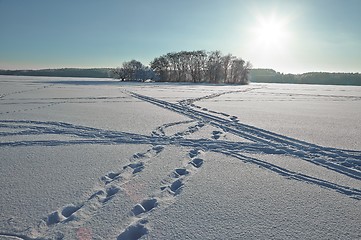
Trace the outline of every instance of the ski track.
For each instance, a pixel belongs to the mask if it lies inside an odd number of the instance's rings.
[[[225,131],[259,144],[263,144],[273,149],[277,152],[282,152],[285,154],[302,159],[356,179],[361,180],[361,152],[357,151],[343,150],[334,148],[319,146],[318,145],[295,139],[245,124],[239,123],[236,116],[232,116],[228,119],[209,114],[207,109],[203,108],[202,111],[196,110],[186,105],[169,103],[162,100],[157,99],[134,93],[129,93],[133,96],[158,106],[187,116],[192,119],[210,124]],[[226,114],[219,113],[224,116],[228,116]]]
[[[319,186],[359,200],[361,199],[361,190],[340,185],[283,168],[255,158],[246,156],[240,153],[265,154],[279,154],[292,156],[318,165],[361,181],[361,152],[324,147],[302,141],[244,124],[240,123],[237,118],[226,113],[218,112],[196,106],[194,102],[206,99],[211,99],[226,94],[249,91],[252,89],[216,93],[197,98],[183,100],[175,104],[124,90],[124,92],[137,99],[186,116],[192,120],[164,124],[156,128],[150,136],[132,133],[106,130],[60,122],[20,120],[0,120],[0,139],[9,136],[34,136],[48,134],[67,135],[80,138],[68,141],[50,140],[16,141],[0,141],[0,147],[55,146],[82,144],[149,144],[153,146],[145,152],[133,154],[130,163],[101,177],[99,183],[92,194],[86,199],[75,204],[70,203],[50,213],[42,219],[34,226],[17,233],[0,232],[0,236],[29,240],[42,240],[44,235],[59,224],[80,224],[89,219],[101,208],[124,190],[122,186],[146,169],[147,162],[161,153],[166,145],[176,145],[190,148],[188,161],[171,172],[160,182],[158,190],[129,209],[128,226],[117,236],[117,240],[138,239],[148,234],[148,216],[154,211],[158,211],[175,203],[176,199],[193,175],[199,171],[205,162],[201,155],[208,151],[220,153],[248,163],[254,164],[287,178],[292,179]],[[198,131],[207,123],[219,129],[212,132],[211,139],[188,139],[182,138]],[[224,132],[229,132],[237,136],[252,141],[250,142],[232,142],[219,140]],[[168,136],[165,132],[167,128],[183,125],[188,125],[184,130]],[[50,239],[62,239],[65,237],[60,233],[55,231]],[[42,89],[39,88],[20,92],[15,92],[3,96]],[[93,100],[106,99],[102,97]]]

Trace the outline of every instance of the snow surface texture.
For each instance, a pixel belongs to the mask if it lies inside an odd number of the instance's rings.
[[[361,239],[360,223],[361,195],[361,87],[266,84],[251,84],[247,86],[228,86],[145,83],[122,83],[108,79],[92,79],[0,76],[0,164],[1,168],[0,239],[118,239]]]

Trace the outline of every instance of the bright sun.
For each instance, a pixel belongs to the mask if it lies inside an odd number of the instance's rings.
[[[262,68],[285,69],[290,65],[293,58],[294,34],[295,30],[292,23],[294,16],[287,14],[282,15],[272,10],[266,14],[262,14],[258,11],[254,10],[254,15],[253,24],[248,27],[248,42],[246,51],[254,65]]]
[[[265,50],[282,50],[287,43],[288,39],[288,32],[286,28],[286,23],[284,20],[274,17],[276,16],[272,16],[268,18],[258,17],[256,26],[254,26],[252,30],[254,37],[257,46],[262,48]]]

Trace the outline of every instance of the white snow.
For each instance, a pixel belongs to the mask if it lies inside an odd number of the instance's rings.
[[[96,79],[0,76],[0,176],[2,193],[0,199],[0,239],[264,239],[360,239],[361,205],[361,87],[275,84],[251,84],[247,86],[236,86],[200,84],[150,83],[125,83],[110,79]]]

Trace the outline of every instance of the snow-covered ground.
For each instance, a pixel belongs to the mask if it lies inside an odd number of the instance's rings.
[[[122,83],[109,79],[94,79],[0,76],[0,174],[1,186],[0,209],[0,239],[180,239],[361,239],[361,87],[271,84],[251,84],[247,86],[218,86],[202,84],[195,85],[158,83]]]

